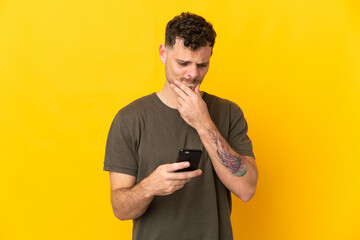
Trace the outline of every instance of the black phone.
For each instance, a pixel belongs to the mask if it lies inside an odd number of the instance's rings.
[[[176,171],[174,172],[179,172],[190,171],[198,169],[199,162],[202,154],[202,151],[200,150],[188,149],[181,149],[180,151],[179,149],[178,157],[176,161],[177,162],[189,161],[190,165],[188,168],[182,169]]]

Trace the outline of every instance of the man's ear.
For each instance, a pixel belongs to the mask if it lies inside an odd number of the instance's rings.
[[[211,50],[210,58],[212,56],[213,52],[213,47]]]
[[[159,48],[159,53],[161,61],[161,62],[165,64],[166,58],[166,53],[167,55],[166,50],[166,46],[165,48],[164,44],[161,44]]]

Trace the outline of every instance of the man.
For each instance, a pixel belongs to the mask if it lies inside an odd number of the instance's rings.
[[[244,201],[250,200],[254,194],[257,180],[257,171],[251,142],[247,135],[247,124],[241,109],[234,103],[200,91],[199,87],[208,70],[216,35],[211,24],[201,17],[191,13],[183,13],[169,22],[166,28],[165,45],[161,44],[159,50],[161,62],[165,64],[165,83],[161,91],[136,100],[118,112],[109,131],[105,157],[104,170],[110,171],[111,199],[114,215],[121,220],[134,219],[133,239],[173,239],[219,239],[224,240],[233,238],[230,220],[231,206],[231,191]],[[199,149],[203,151],[198,170],[183,172],[174,172],[188,167],[190,162],[175,163],[179,149]]]

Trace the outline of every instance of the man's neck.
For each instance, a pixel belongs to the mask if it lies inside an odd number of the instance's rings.
[[[177,96],[175,92],[170,88],[170,85],[166,82],[163,87],[160,91],[156,93],[160,100],[167,106],[171,108],[176,109],[177,107]]]

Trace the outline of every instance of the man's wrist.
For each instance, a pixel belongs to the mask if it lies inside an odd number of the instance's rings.
[[[197,127],[196,128],[197,131],[199,135],[208,133],[208,131],[214,128],[216,128],[216,127],[212,120],[210,119],[208,119],[204,121],[200,121]]]
[[[149,199],[154,198],[155,194],[153,194],[151,190],[150,190],[148,186],[150,185],[147,182],[147,178],[145,178],[145,179],[141,181],[138,185],[138,186],[143,194],[143,197],[147,199]]]

